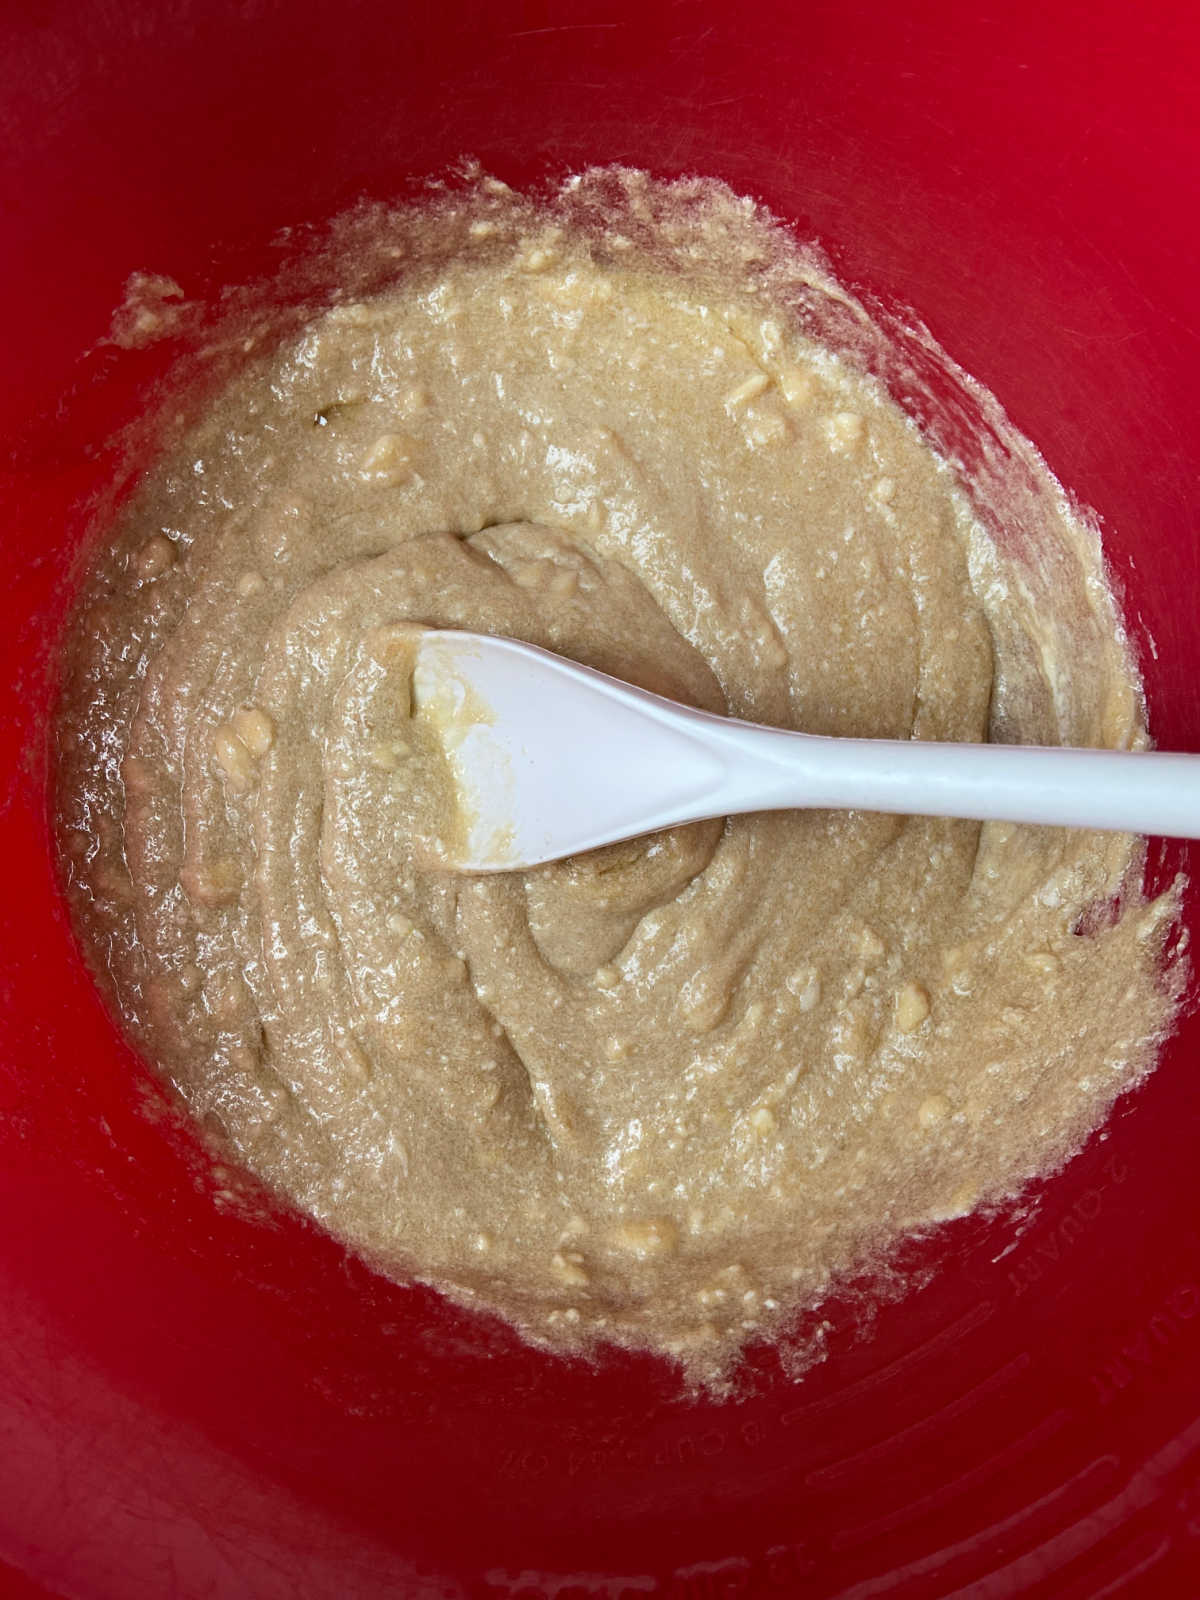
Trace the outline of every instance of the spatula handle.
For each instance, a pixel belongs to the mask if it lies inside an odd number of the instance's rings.
[[[811,806],[1106,829],[1200,838],[1200,755],[1045,747],[874,740],[796,735],[749,725],[728,725],[740,759],[729,762],[725,811]]]

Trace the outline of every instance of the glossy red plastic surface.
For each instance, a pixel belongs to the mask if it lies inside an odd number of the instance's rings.
[[[80,967],[56,900],[43,808],[47,657],[83,503],[109,470],[103,443],[153,370],[150,358],[89,354],[132,269],[166,271],[192,292],[268,266],[274,232],[474,154],[507,179],[609,159],[723,176],[824,241],[849,279],[916,308],[953,355],[995,391],[1063,480],[1100,511],[1143,656],[1155,732],[1163,747],[1200,749],[1197,527],[1200,433],[1196,322],[1199,23],[1192,4],[799,3],[787,7],[608,0],[489,5],[242,0],[46,1],[8,14],[0,57],[0,298],[5,333],[0,405],[0,732],[8,780],[0,811],[0,1553],[13,1594],[100,1597],[482,1597],[722,1600],[727,1596],[1187,1596],[1200,1591],[1200,1227],[1196,1019],[1185,1023],[1154,1078],[1043,1197],[1031,1223],[957,1224],[935,1251],[939,1272],[866,1326],[850,1306],[832,1311],[828,1359],[797,1389],[757,1361],[757,1392],[739,1404],[682,1403],[654,1363],[614,1358],[595,1373],[530,1353],[503,1330],[381,1281],[298,1221],[266,1224],[212,1193],[176,1125],[148,1114],[143,1071],[118,1041]]]

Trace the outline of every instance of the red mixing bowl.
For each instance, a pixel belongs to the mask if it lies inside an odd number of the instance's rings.
[[[908,1262],[938,1269],[868,1321],[853,1302],[828,1309],[827,1359],[797,1387],[757,1355],[751,1395],[737,1404],[681,1400],[671,1374],[651,1361],[612,1356],[597,1372],[529,1351],[502,1327],[380,1280],[301,1220],[255,1215],[206,1177],[193,1141],[112,1029],[74,950],[55,886],[47,821],[45,736],[65,576],[90,497],[113,470],[106,440],[139,403],[159,358],[94,347],[133,269],[167,272],[194,294],[269,268],[279,228],[326,217],[363,193],[384,198],[468,153],[514,182],[598,160],[722,176],[825,244],[850,282],[917,310],[952,354],[995,392],[1063,481],[1099,510],[1145,673],[1153,730],[1163,748],[1200,749],[1197,505],[1200,464],[1197,303],[1200,19],[1194,5],[837,0],[778,7],[653,0],[318,4],[313,0],[42,0],[0,23],[0,297],[5,361],[0,394],[0,731],[10,776],[0,809],[0,1553],[12,1595],[92,1597],[338,1597],[723,1600],[727,1597],[1190,1596],[1200,1592],[1200,1223],[1195,1016],[1185,1021],[1153,1078],[1018,1219],[958,1222]],[[1186,857],[1155,848],[1160,874]]]

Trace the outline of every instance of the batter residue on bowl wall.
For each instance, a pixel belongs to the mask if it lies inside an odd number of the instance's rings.
[[[1178,897],[1141,898],[1142,844],[1125,836],[860,814],[790,813],[695,825],[524,875],[471,879],[433,870],[422,826],[431,772],[410,738],[405,623],[509,633],[706,709],[825,734],[1138,746],[1146,741],[1139,686],[1094,536],[1026,443],[1000,430],[971,463],[972,493],[873,377],[902,358],[861,309],[770,217],[718,184],[588,172],[535,201],[481,176],[400,211],[360,213],[335,229],[320,271],[342,291],[216,340],[227,374],[101,532],[68,648],[57,790],[68,892],[83,943],[131,1036],[253,1172],[379,1266],[506,1315],[531,1338],[570,1351],[609,1341],[675,1355],[706,1380],[907,1233],[1005,1196],[1063,1161],[1151,1064],[1179,993],[1162,960]],[[171,285],[147,279],[141,311],[121,324],[137,340],[170,323]]]

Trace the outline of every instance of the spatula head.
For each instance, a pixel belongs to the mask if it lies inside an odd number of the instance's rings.
[[[451,630],[428,630],[420,638],[413,678],[413,710],[435,730],[447,756],[457,793],[458,817],[446,819],[449,863],[460,870],[485,872],[527,868],[668,826],[703,803],[703,796],[718,789],[725,764],[687,725],[700,714],[541,649],[512,639]]]

